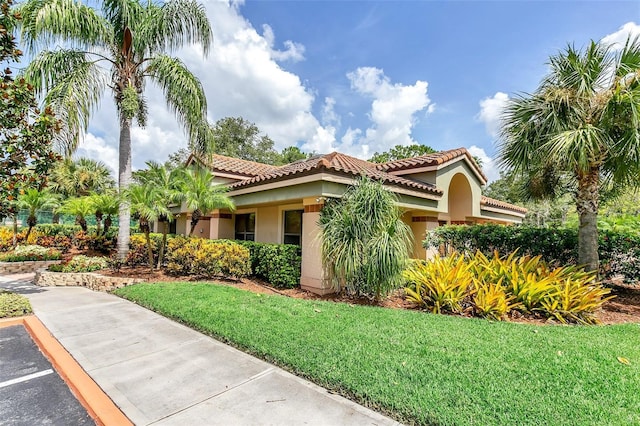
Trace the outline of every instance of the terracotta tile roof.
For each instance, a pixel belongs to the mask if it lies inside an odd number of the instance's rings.
[[[527,212],[526,208],[521,207],[508,203],[498,200],[482,196],[480,201],[481,205],[484,205],[490,207],[494,207],[513,211],[525,214]]]
[[[378,165],[378,169],[388,172],[405,170],[428,166],[437,166],[459,157],[464,156],[468,157],[475,169],[486,182],[487,179],[482,170],[477,164],[466,148],[459,148],[455,149],[433,153],[411,158],[397,160],[384,163]]]
[[[417,181],[390,174],[378,169],[377,164],[355,158],[341,153],[334,152],[326,155],[315,156],[307,160],[303,160],[280,167],[263,174],[257,175],[253,177],[230,185],[230,189],[236,189],[261,183],[280,180],[299,175],[311,174],[324,171],[335,172],[352,176],[358,176],[362,174],[374,179],[379,179],[388,184],[392,184],[418,190],[426,191],[432,194],[441,195],[442,191],[431,184]]]
[[[247,177],[251,177],[271,173],[279,167],[266,164],[229,157],[217,154],[213,154],[210,159],[206,160],[194,156],[197,160],[206,165],[211,169],[214,174],[216,170],[241,175]]]

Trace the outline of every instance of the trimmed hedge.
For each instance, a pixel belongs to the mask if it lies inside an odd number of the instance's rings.
[[[32,308],[28,299],[24,296],[5,290],[0,289],[0,318],[17,317],[27,315],[32,313]]]
[[[578,232],[576,228],[554,227],[548,228],[525,225],[507,226],[492,224],[467,226],[446,226],[437,228],[430,232],[423,243],[425,247],[441,248],[446,253],[453,251],[463,252],[472,254],[478,250],[489,257],[495,250],[504,255],[517,250],[520,255],[540,255],[547,262],[558,266],[576,264],[578,257]],[[606,230],[600,230],[599,237],[600,274],[607,279],[620,273],[628,283],[640,280],[640,235],[634,233]]]
[[[249,249],[250,253],[252,274],[267,281],[272,285],[278,288],[294,288],[300,284],[301,268],[301,256],[300,247],[296,245],[282,244],[261,243],[249,241],[235,241],[239,244]]]
[[[247,275],[251,272],[250,265],[250,255],[248,249],[232,241],[226,240],[213,240],[198,238],[175,237],[168,242],[167,259],[167,271],[172,274],[185,275],[192,275],[210,277],[218,277],[216,276],[239,278]]]

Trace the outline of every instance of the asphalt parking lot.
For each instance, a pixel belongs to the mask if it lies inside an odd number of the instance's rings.
[[[74,396],[66,384],[53,368],[49,362],[40,351],[23,325],[8,326],[0,329],[0,425],[96,425],[85,409]]]

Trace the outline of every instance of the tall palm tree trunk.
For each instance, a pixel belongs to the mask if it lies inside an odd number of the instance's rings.
[[[162,240],[161,244],[159,248],[159,256],[157,266],[156,270],[157,269],[161,269],[162,262],[163,260],[169,227],[169,222],[170,221],[166,220],[162,222],[163,224],[163,233]]]
[[[121,194],[130,184],[132,174],[131,155],[131,136],[130,131],[131,123],[131,119],[121,118],[121,125],[119,145],[119,190]],[[119,259],[125,259],[129,249],[130,233],[130,205],[127,201],[123,199],[119,206],[119,223],[117,243],[117,254]]]
[[[598,234],[597,223],[599,196],[599,167],[591,167],[588,173],[578,176],[578,188],[576,205],[579,216],[578,247],[578,262],[584,266],[587,271],[598,271],[599,264],[598,247]]]

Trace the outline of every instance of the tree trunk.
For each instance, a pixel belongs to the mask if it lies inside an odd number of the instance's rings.
[[[163,221],[163,235],[161,244],[159,248],[159,257],[156,269],[160,270],[161,268],[162,263],[164,255],[164,251],[167,239],[167,235],[169,227],[169,221],[167,220],[168,221]]]
[[[592,167],[587,174],[578,176],[578,189],[576,203],[577,211],[579,215],[578,248],[578,260],[579,264],[584,265],[587,271],[598,271],[599,266],[598,247],[598,232],[597,225],[599,194],[599,167]]]
[[[132,170],[131,151],[131,137],[130,133],[131,119],[121,118],[121,125],[119,147],[119,192],[122,193],[129,185],[131,181]],[[119,224],[117,242],[117,255],[119,259],[124,260],[129,250],[130,232],[130,205],[128,201],[123,199],[119,206]]]
[[[53,214],[52,219],[52,223],[55,224],[59,224],[60,220],[60,214],[56,212],[56,213]]]
[[[17,218],[17,214],[14,214],[13,217],[13,231],[12,244],[14,248],[17,246],[17,237],[18,231]]]
[[[195,209],[192,213],[191,223],[191,227],[190,231],[189,236],[193,236],[195,229],[196,226],[202,216],[202,212],[198,209]]]
[[[149,228],[147,227],[146,227],[144,232],[147,244],[148,258],[148,262],[150,270],[153,272],[154,268],[153,257],[153,251],[150,236]]]

